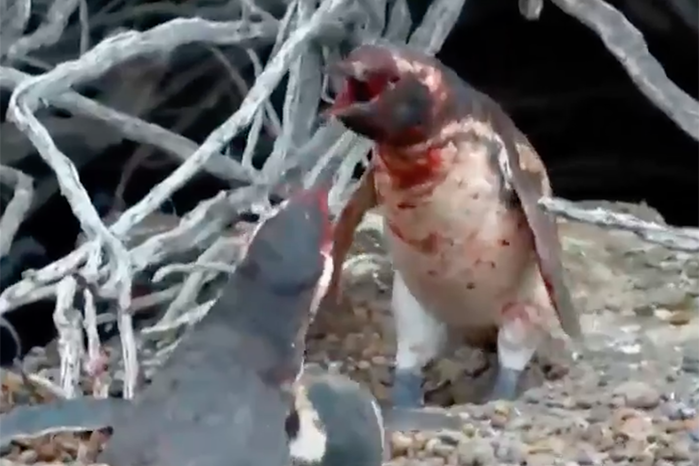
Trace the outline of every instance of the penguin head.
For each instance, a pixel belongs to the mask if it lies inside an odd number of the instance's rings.
[[[385,458],[385,435],[381,411],[376,400],[368,390],[344,375],[331,373],[314,373],[305,369],[295,391],[294,408],[287,419],[287,432],[293,466],[380,466]]]

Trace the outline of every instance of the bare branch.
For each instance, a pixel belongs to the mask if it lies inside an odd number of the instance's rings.
[[[165,277],[175,273],[184,273],[188,274],[196,271],[225,273],[226,274],[231,274],[235,272],[235,266],[226,263],[216,262],[197,262],[193,263],[181,263],[169,264],[160,268],[153,277],[153,282],[157,283],[163,280]]]
[[[410,45],[420,49],[432,55],[438,52],[449,34],[455,25],[459,17],[464,4],[466,0],[433,0],[421,24],[412,35],[409,42]]]
[[[103,398],[108,395],[108,386],[105,381],[103,371],[101,368],[103,358],[100,338],[97,329],[97,315],[94,296],[89,289],[83,289],[83,297],[85,305],[83,323],[87,338],[87,349],[86,372],[94,377],[92,396]],[[92,373],[97,371],[99,373]]]
[[[217,297],[195,307],[186,313],[185,313],[170,321],[160,322],[153,326],[143,330],[143,334],[148,335],[156,334],[176,329],[184,325],[191,325],[195,324],[203,318],[208,313],[210,309],[217,300]]]
[[[196,270],[188,276],[176,298],[171,302],[163,316],[154,326],[166,326],[176,320],[179,316],[183,314],[184,310],[191,307],[196,301],[197,296],[202,286],[221,272],[196,266],[209,263],[215,260],[220,261],[222,257],[229,257],[232,263],[236,258],[230,251],[236,252],[235,243],[240,243],[240,239],[236,241],[229,238],[221,238],[206,250],[197,260],[195,264]],[[165,271],[156,273],[154,280],[157,281],[169,272],[166,269]]]
[[[134,397],[139,375],[139,369],[137,347],[134,333],[132,316],[128,311],[128,307],[129,303],[120,301],[117,310],[119,335],[120,335],[122,354],[122,359],[124,363],[124,376],[123,397],[130,400]]]
[[[308,50],[299,56],[291,66],[283,108],[283,122],[284,132],[277,138],[272,152],[265,164],[263,174],[265,178],[273,177],[282,171],[283,162],[287,157],[287,152],[301,142],[307,140],[310,132],[316,121],[322,83],[319,56],[312,50]],[[302,0],[298,3],[296,20],[302,24],[308,21],[314,13],[313,5],[307,0]]]
[[[576,221],[613,229],[628,231],[651,243],[657,244],[673,250],[695,253],[699,252],[699,234],[683,229],[641,220],[629,214],[615,213],[601,208],[587,209],[576,206],[573,202],[558,198],[543,198],[538,202],[546,211],[561,217]]]
[[[229,22],[213,22],[195,18],[192,19],[175,19],[144,32],[129,31],[114,35],[104,40],[79,59],[62,63],[49,72],[31,79],[29,82],[23,83],[16,89],[11,100],[16,101],[22,98],[26,99],[26,104],[32,111],[36,109],[40,100],[65,92],[70,87],[100,76],[117,64],[134,58],[157,53],[168,53],[182,45],[194,42],[206,42],[218,44],[242,44],[256,40],[270,38],[276,30],[275,25],[267,22],[249,23],[239,21]]]
[[[28,36],[19,39],[8,48],[7,55],[10,59],[14,59],[25,56],[30,52],[44,46],[55,44],[60,39],[61,35],[67,24],[70,17],[78,6],[79,0],[56,0],[51,5],[46,20],[35,32]]]
[[[59,335],[58,340],[58,349],[61,357],[60,380],[61,388],[68,398],[76,398],[79,394],[79,384],[81,364],[81,360],[84,352],[80,322],[81,318],[80,313],[72,306],[77,286],[76,280],[71,276],[66,276],[58,285],[56,297],[56,303],[53,318]]]
[[[20,37],[25,29],[31,15],[31,0],[9,0],[0,2],[0,57],[4,56],[4,51]]]
[[[176,190],[184,184],[213,153],[220,151],[223,145],[249,124],[264,101],[269,97],[287,69],[290,63],[302,50],[305,42],[319,33],[324,23],[335,20],[340,14],[345,3],[352,0],[326,0],[309,21],[295,30],[278,53],[272,59],[259,77],[234,115],[211,133],[195,153],[166,179],[157,185],[138,203],[125,212],[113,226],[115,233],[119,234],[125,231],[159,206]]]
[[[642,34],[616,9],[608,3],[601,0],[552,0],[559,8],[596,32],[608,50],[616,57],[639,88],[650,100],[686,133],[699,141],[699,103],[670,80],[660,64],[650,53]]]
[[[541,14],[543,7],[543,0],[518,0],[518,5],[520,13],[528,20],[538,20]]]
[[[79,14],[80,30],[80,55],[85,54],[90,47],[90,40],[89,11],[88,7],[87,0],[78,0],[79,2],[78,8]]]
[[[15,236],[31,205],[33,197],[33,179],[20,171],[4,165],[0,165],[0,182],[5,184],[14,185],[14,194],[12,200],[8,203],[0,220],[0,258],[4,257],[9,253]]]
[[[385,38],[390,41],[394,41],[405,42],[412,26],[412,21],[406,0],[396,0],[393,4],[393,6],[389,15],[388,23],[385,35]]]
[[[23,131],[34,144],[42,157],[56,174],[62,194],[65,196],[88,238],[105,245],[109,254],[113,273],[109,285],[118,287],[119,298],[124,308],[128,307],[131,289],[131,281],[129,259],[127,251],[121,243],[106,227],[102,222],[80,180],[77,170],[72,162],[55,145],[48,132],[38,121],[25,101],[23,88],[24,84],[20,84],[11,98],[8,113],[19,129]],[[99,255],[99,251],[93,250],[93,255]],[[31,86],[31,80],[27,82]]]

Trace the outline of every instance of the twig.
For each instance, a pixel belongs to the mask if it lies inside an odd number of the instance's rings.
[[[558,198],[542,198],[539,203],[545,210],[551,213],[571,220],[600,226],[604,228],[628,231],[651,243],[657,244],[673,250],[695,253],[699,252],[699,234],[687,230],[645,221],[628,214],[611,212],[602,208],[586,209],[576,206],[573,202]]]
[[[230,274],[234,273],[236,268],[230,264],[218,262],[198,262],[194,263],[179,263],[169,264],[162,267],[153,275],[153,283],[158,283],[168,276],[175,273],[184,273],[188,274],[196,271],[211,272]]]
[[[92,396],[99,398],[105,398],[108,394],[108,386],[104,378],[103,361],[104,357],[102,353],[102,349],[100,339],[97,328],[97,315],[95,303],[95,299],[92,292],[88,289],[83,289],[83,297],[85,305],[83,322],[85,331],[87,336],[87,351],[86,372],[94,378],[92,390]]]
[[[198,306],[170,321],[163,322],[159,322],[153,326],[143,329],[142,333],[147,335],[165,332],[181,327],[183,325],[193,325],[200,321],[208,312],[213,305],[217,301],[217,297]]]
[[[661,65],[650,53],[642,34],[613,6],[601,0],[552,0],[559,8],[596,32],[607,48],[619,61],[642,92],[662,111],[685,132],[699,141],[699,103],[670,80]]]
[[[194,303],[201,288],[207,279],[218,274],[220,272],[200,267],[191,273],[184,282],[182,288],[177,296],[170,304],[162,317],[155,326],[165,326],[174,321],[182,314],[185,309],[189,307]],[[225,258],[226,253],[230,253],[231,247],[236,242],[240,243],[240,239],[236,241],[229,238],[221,238],[208,248],[197,260],[195,264],[204,264],[209,263],[215,260],[221,260],[222,254]]]
[[[412,21],[406,0],[396,0],[394,3],[389,16],[388,23],[385,34],[385,38],[390,41],[405,42],[412,26]]]
[[[0,299],[0,315],[13,310],[24,305],[46,299],[55,297],[57,285],[55,283],[48,285],[38,285],[30,279],[25,279],[6,289],[2,294],[2,299]]]
[[[84,353],[80,323],[81,318],[79,313],[73,306],[74,298],[77,287],[77,281],[71,276],[66,276],[58,285],[56,296],[56,303],[53,317],[58,333],[58,350],[61,358],[60,375],[60,385],[67,398],[76,398],[78,394],[82,354]]]
[[[409,43],[412,46],[421,49],[425,52],[432,55],[438,52],[449,34],[458,20],[465,1],[466,0],[434,0],[425,15],[423,21],[411,36]]]
[[[518,0],[518,5],[520,13],[527,19],[531,21],[534,20],[538,20],[541,14],[543,7],[543,0]]]
[[[60,39],[61,35],[67,24],[70,17],[77,7],[79,0],[55,0],[51,5],[45,22],[33,33],[28,36],[19,39],[8,48],[7,55],[10,59],[15,59],[26,55],[30,52],[44,46],[55,44]]]
[[[25,29],[31,15],[31,0],[17,0],[12,2],[9,6],[4,2],[0,3],[0,39],[0,57],[4,56],[4,51],[8,49],[11,44],[19,37],[20,37]]]
[[[288,151],[307,139],[316,119],[322,84],[318,55],[313,49],[309,49],[306,54],[300,54],[291,66],[288,79],[283,109],[283,132],[276,140],[272,153],[266,161],[263,171],[263,176],[269,178],[282,171],[282,161],[286,159]],[[301,0],[298,4],[296,21],[300,24],[307,22],[312,16],[314,12],[312,3],[307,0]]]
[[[12,200],[8,203],[0,220],[0,258],[5,257],[10,251],[15,236],[31,205],[33,197],[33,179],[20,171],[4,165],[0,165],[0,182],[7,184],[14,185],[14,194]]]
[[[174,298],[179,292],[182,287],[181,283],[173,286],[169,288],[151,293],[147,295],[141,296],[133,299],[130,307],[128,310],[129,313],[134,314],[144,309],[150,308],[156,305],[164,303]]]
[[[231,80],[235,85],[242,99],[247,94],[249,88],[245,80],[230,62],[228,58],[218,49],[207,45],[208,49],[225,69]],[[269,125],[268,130],[271,135],[276,137],[281,132],[281,126],[277,117],[273,106],[269,100],[264,105],[265,111],[269,116]],[[255,72],[255,78],[259,75],[258,69],[262,69],[254,49],[247,49],[246,51],[251,58]]]
[[[139,377],[139,369],[137,347],[134,333],[132,316],[128,311],[128,302],[124,303],[119,301],[117,310],[118,322],[118,326],[121,343],[122,353],[122,359],[124,364],[123,399],[133,399],[138,381]]]
[[[79,11],[80,33],[80,55],[82,56],[90,47],[90,35],[89,14],[89,10],[87,0],[79,0],[78,11]]]
[[[275,137],[281,134],[282,130],[282,125],[279,117],[274,107],[268,99],[265,106],[265,114],[272,128],[271,134],[275,136]],[[256,80],[262,72],[263,68],[260,58],[256,51],[252,49],[246,49],[247,54],[253,67],[255,78]]]

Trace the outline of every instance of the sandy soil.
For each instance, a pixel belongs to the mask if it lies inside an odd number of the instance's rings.
[[[427,372],[427,402],[460,414],[464,420],[462,431],[424,432],[395,432],[392,437],[393,459],[389,464],[453,465],[609,465],[680,466],[699,465],[699,318],[699,258],[644,243],[631,234],[607,231],[587,224],[561,223],[568,280],[585,329],[587,350],[582,358],[574,362],[570,351],[553,340],[540,352],[537,363],[530,368],[521,398],[515,403],[478,404],[490,387],[494,373],[493,357],[465,347],[437,362]],[[377,397],[385,400],[390,385],[394,338],[389,308],[391,273],[376,231],[370,227],[378,222],[369,219],[369,228],[359,233],[355,254],[359,257],[348,271],[347,301],[340,308],[322,310],[311,335],[310,360],[322,363],[335,363],[354,378],[369,384]],[[651,220],[662,221],[658,214],[647,207],[603,203]]]

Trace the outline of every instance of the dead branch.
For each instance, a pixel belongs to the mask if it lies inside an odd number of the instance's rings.
[[[231,274],[235,272],[235,266],[230,264],[219,262],[198,262],[194,263],[181,263],[169,264],[160,268],[153,276],[153,282],[156,283],[163,280],[167,276],[177,273],[191,273],[196,271],[209,272],[214,272],[227,274]]]
[[[155,124],[146,122],[140,119],[109,108],[71,91],[66,91],[49,100],[50,103],[58,108],[83,116],[104,121],[129,139],[156,147],[182,161],[186,160],[190,155],[196,151],[197,144],[187,138],[172,132]],[[219,154],[215,154],[202,168],[218,178],[230,180],[251,181],[255,174],[233,160]],[[31,76],[14,69],[0,66],[0,87],[7,88],[16,88],[23,82],[30,80]]]
[[[539,203],[545,210],[555,215],[575,221],[596,225],[604,228],[628,231],[651,243],[657,244],[673,250],[694,253],[699,252],[699,234],[688,230],[641,220],[632,215],[612,212],[602,208],[586,209],[576,206],[573,202],[558,198],[543,198]]]
[[[170,304],[162,317],[155,325],[156,327],[163,326],[167,326],[172,323],[182,315],[185,309],[189,308],[195,303],[202,286],[221,272],[202,267],[201,265],[209,263],[227,256],[230,261],[234,261],[238,257],[231,257],[231,250],[236,251],[230,246],[240,242],[226,238],[222,238],[217,241],[204,252],[196,261],[193,268],[193,272],[186,279],[183,284],[182,288],[177,296]],[[159,270],[154,277],[154,281],[159,281],[166,275],[172,271],[170,265],[170,270],[167,268]]]
[[[20,171],[4,165],[0,165],[0,182],[6,184],[14,186],[14,194],[12,200],[8,203],[0,220],[0,258],[5,257],[9,252],[18,229],[25,218],[32,203],[33,193],[33,179]]]
[[[421,25],[415,30],[410,39],[409,44],[430,54],[434,54],[439,50],[457,21],[464,4],[465,0],[433,0],[430,6]]]
[[[0,57],[3,56],[9,45],[13,44],[17,38],[21,36],[30,18],[31,12],[31,0],[14,0],[8,5],[7,1],[0,2],[0,39]]]
[[[518,0],[518,5],[520,13],[528,20],[536,20],[540,17],[543,7],[543,0]]]
[[[699,103],[681,89],[668,78],[659,62],[651,55],[642,34],[615,8],[602,0],[550,0],[562,10],[572,16],[597,33],[606,47],[620,62],[639,89],[662,111],[685,132],[699,142]]]
[[[44,46],[55,44],[60,38],[62,33],[66,26],[71,15],[78,7],[79,0],[58,0],[52,3],[47,15],[45,22],[31,35],[18,39],[15,43],[11,45],[7,51],[7,55],[11,60],[25,56],[30,52]]]
[[[83,290],[84,308],[84,316],[83,323],[85,332],[87,336],[87,358],[85,362],[85,371],[94,377],[92,394],[94,397],[103,398],[108,395],[108,386],[105,382],[103,372],[98,369],[101,365],[102,353],[102,347],[97,327],[97,314],[94,294],[87,288]]]
[[[74,308],[73,303],[77,287],[77,281],[71,276],[67,276],[58,285],[55,310],[53,317],[58,333],[58,349],[61,357],[60,378],[60,385],[62,390],[68,398],[75,398],[78,394],[78,386],[80,378],[81,361],[84,352],[80,322],[82,320],[79,312]]]

